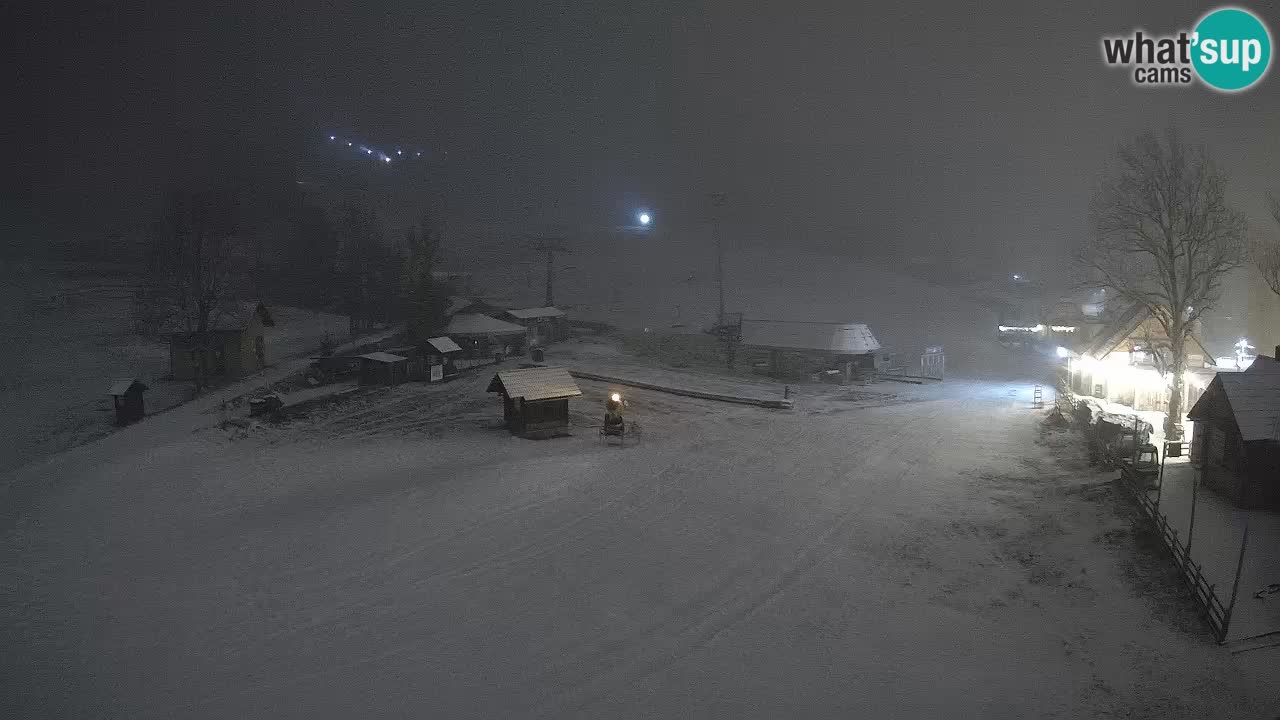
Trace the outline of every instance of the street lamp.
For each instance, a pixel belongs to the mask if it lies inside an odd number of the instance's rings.
[[[639,223],[643,226],[647,226],[651,224],[652,219],[651,215],[647,212],[642,212],[638,214],[638,219]]]

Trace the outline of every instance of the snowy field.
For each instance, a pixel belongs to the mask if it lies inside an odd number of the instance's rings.
[[[18,472],[20,506],[7,509],[0,559],[0,717],[244,718],[473,717],[1263,718],[1280,711],[1275,663],[1259,674],[1213,644],[1188,603],[1160,579],[1167,563],[1138,555],[1114,488],[1086,467],[1075,434],[1041,432],[1028,387],[975,380],[906,388],[900,402],[851,402],[844,389],[808,393],[794,411],[771,411],[624,389],[646,433],[639,446],[602,446],[593,428],[609,386],[584,381],[585,398],[573,401],[574,436],[542,442],[519,440],[494,427],[501,414],[482,373],[442,386],[409,385],[371,392],[281,424],[219,427],[216,394]]]
[[[173,407],[191,397],[191,383],[168,381],[168,349],[165,344],[136,336],[130,319],[131,293],[137,281],[120,269],[89,268],[82,264],[65,263],[37,270],[29,262],[0,264],[0,299],[6,310],[0,317],[0,328],[9,343],[0,366],[0,426],[7,440],[0,444],[0,473],[112,432],[114,419],[107,390],[114,378],[137,377],[151,388],[145,396],[148,414]],[[267,329],[268,363],[313,351],[328,329],[337,339],[346,339],[346,318],[290,308],[272,307],[277,326]]]

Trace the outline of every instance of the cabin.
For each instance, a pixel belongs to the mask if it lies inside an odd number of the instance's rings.
[[[428,381],[433,382],[438,382],[459,372],[459,368],[456,361],[461,355],[462,350],[460,346],[450,338],[446,336],[428,338],[424,350],[428,363]]]
[[[1228,498],[1242,508],[1280,510],[1280,361],[1260,355],[1249,368],[1241,372],[1222,372],[1215,377],[1187,415],[1193,422],[1193,460],[1199,465],[1203,484]]]
[[[505,317],[513,322],[526,328],[527,334],[527,342],[529,346],[541,346],[568,339],[569,329],[565,313],[556,307],[540,307],[536,308],[506,310]]]
[[[359,385],[393,385],[405,382],[408,378],[408,358],[403,356],[385,352],[373,352],[358,356],[360,360]]]
[[[261,302],[247,302],[230,305],[214,315],[202,342],[199,334],[168,324],[166,330],[170,340],[170,372],[174,380],[195,380],[202,374],[207,379],[242,377],[264,369],[267,364],[265,328],[275,326],[269,310]]]
[[[816,371],[832,372],[845,382],[849,381],[856,371],[874,371],[877,366],[876,358],[881,346],[865,324],[847,323],[789,321],[743,320],[741,326],[741,344],[747,348],[768,353],[768,371],[771,376],[778,377],[786,374],[788,366],[806,374]]]
[[[568,370],[558,367],[536,367],[501,371],[494,376],[487,391],[502,394],[505,424],[511,433],[522,437],[538,439],[566,435],[569,431],[569,399],[583,396]]]
[[[149,388],[135,378],[113,380],[108,393],[112,397],[116,423],[123,426],[141,419],[145,416],[145,411],[143,393]]]
[[[451,316],[443,334],[450,338],[459,346],[463,356],[470,359],[504,357],[523,353],[527,343],[527,331],[525,327],[477,313],[461,313]]]

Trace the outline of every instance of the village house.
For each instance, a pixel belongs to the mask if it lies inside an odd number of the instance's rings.
[[[876,359],[881,346],[865,324],[847,323],[744,320],[741,326],[741,343],[744,347],[768,353],[768,373],[776,377],[785,373],[784,365],[789,358],[804,374],[816,370],[836,370],[843,382],[848,382],[856,370],[867,371],[876,369]]]
[[[1193,422],[1193,459],[1199,464],[1203,483],[1243,507],[1280,510],[1280,361],[1260,355],[1249,368],[1241,372],[1224,372],[1217,375],[1187,415]],[[1280,345],[1275,352],[1280,356]]]
[[[240,377],[265,369],[267,361],[264,327],[274,327],[274,322],[267,308],[261,302],[246,302],[229,306],[216,314],[207,335],[207,342],[201,343],[197,334],[173,328],[169,328],[170,350],[170,372],[174,380],[195,380],[203,367],[205,378],[233,378]]]
[[[1070,388],[1077,394],[1091,396],[1143,411],[1167,412],[1172,381],[1167,371],[1163,372],[1159,362],[1167,356],[1168,338],[1159,322],[1145,306],[1131,305],[1111,318],[1092,339],[1082,338],[1070,356],[1068,367]],[[1215,373],[1214,359],[1202,343],[1197,332],[1193,332],[1186,348],[1183,407],[1188,407],[1196,401]]]
[[[504,316],[527,329],[527,343],[531,346],[541,346],[568,339],[569,333],[568,323],[564,312],[556,307],[539,307],[533,308],[507,310]]]
[[[459,313],[450,318],[444,333],[458,345],[466,358],[491,358],[499,356],[505,357],[523,353],[527,343],[527,331],[525,327],[504,321],[480,313]]]
[[[567,370],[559,367],[537,367],[500,371],[494,376],[487,391],[502,394],[505,424],[512,433],[528,438],[545,438],[568,434],[570,398],[581,397],[582,393]]]

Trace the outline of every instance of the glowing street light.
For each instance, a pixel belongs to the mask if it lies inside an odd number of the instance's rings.
[[[330,135],[329,138],[330,141],[332,141],[336,140],[336,136],[332,135]]]
[[[641,212],[638,216],[639,223],[642,225],[647,226],[652,222],[652,218],[650,214],[646,212]]]

